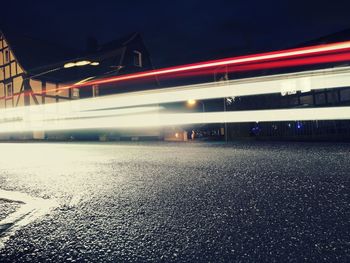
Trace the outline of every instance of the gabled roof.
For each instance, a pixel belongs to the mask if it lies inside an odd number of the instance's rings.
[[[99,46],[99,51],[106,51],[111,50],[125,46],[129,43],[137,38],[140,38],[140,34],[136,32],[133,33],[120,38],[106,43]]]
[[[63,47],[56,44],[36,39],[26,36],[22,36],[18,34],[11,32],[3,32],[4,37],[8,43],[16,57],[18,61],[24,69],[24,70],[29,72],[38,69],[47,67],[60,61],[68,60],[78,56],[79,52],[70,48]]]
[[[134,33],[121,38],[98,46],[97,50],[92,52],[87,53],[64,47],[55,44],[25,36],[21,36],[17,34],[2,31],[4,36],[18,61],[25,71],[36,78],[50,80],[57,82],[66,82],[78,80],[93,76],[100,76],[104,74],[110,74],[114,72],[118,72],[118,67],[121,66],[126,46],[132,41],[136,40],[141,37],[138,33]],[[75,62],[81,60],[97,61],[101,64],[97,67],[92,66],[76,67],[63,69],[63,64],[70,62]],[[62,69],[55,70],[60,67]],[[46,72],[51,70],[53,72]]]

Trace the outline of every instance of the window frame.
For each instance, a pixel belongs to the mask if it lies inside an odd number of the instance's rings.
[[[13,83],[11,82],[5,84],[6,97],[12,97],[14,93],[13,87]],[[9,91],[10,89],[10,93]]]
[[[133,53],[134,54],[133,58],[134,66],[138,67],[142,67],[143,66],[142,59],[142,53],[140,51],[136,50],[134,50]]]
[[[10,63],[10,52],[9,48],[5,48],[4,51],[4,64]]]

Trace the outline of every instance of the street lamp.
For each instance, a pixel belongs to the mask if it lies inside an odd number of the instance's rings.
[[[80,60],[82,61],[70,62],[67,63],[62,67],[66,68],[70,68],[80,66],[90,65],[94,66],[98,66],[99,64],[100,63],[96,61],[92,62],[87,60]]]
[[[189,99],[188,101],[187,99],[187,105],[191,107],[195,106],[198,102],[199,103],[202,105],[202,111],[205,112],[205,106],[203,102],[202,101],[198,101],[193,99]]]
[[[38,73],[34,75],[31,75],[31,77],[37,77],[53,72],[60,70],[64,68],[66,69],[69,68],[75,67],[88,65],[97,66],[99,65],[99,62],[95,61],[92,62],[87,60],[82,60],[80,61],[72,62],[68,62],[63,65],[61,65],[58,67],[49,70],[43,71],[45,72]]]

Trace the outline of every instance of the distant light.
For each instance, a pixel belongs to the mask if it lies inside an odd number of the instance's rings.
[[[179,136],[179,134],[177,133],[175,133],[175,137],[178,138]]]
[[[97,62],[93,62],[89,65],[96,66],[97,66],[101,63]]]
[[[91,61],[83,60],[84,61],[79,61],[74,64],[77,66],[83,66],[91,64]]]
[[[187,100],[187,104],[191,106],[193,106],[197,103],[196,100],[192,99],[188,99],[190,100]]]
[[[77,65],[75,63],[71,62],[69,63],[64,64],[64,68],[69,68],[74,67]]]

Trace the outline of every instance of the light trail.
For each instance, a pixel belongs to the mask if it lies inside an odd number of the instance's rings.
[[[297,91],[308,92],[312,90],[325,88],[329,89],[350,86],[350,67],[311,71],[301,73],[285,74],[265,77],[251,78],[224,82],[223,84],[212,83],[146,91],[123,94],[58,103],[7,109],[0,111],[0,128],[1,132],[10,132],[13,126],[13,131],[79,129],[91,128],[93,126],[96,128],[102,128],[106,126],[99,121],[108,119],[108,122],[122,121],[118,124],[128,121],[129,123],[135,121],[139,124],[142,120],[134,119],[142,113],[152,111],[159,111],[163,108],[154,105],[175,102],[182,102],[191,99],[199,100],[241,96],[259,95],[264,94],[296,92]],[[211,115],[194,115],[201,119],[205,116],[206,121],[200,123],[221,122],[221,119],[211,120],[211,116],[219,117],[222,115]],[[183,121],[190,115],[180,115]],[[155,118],[165,115],[161,115],[154,113]],[[343,118],[345,114],[341,114],[338,118]],[[166,115],[170,119],[175,115]],[[196,123],[196,119],[191,119],[192,123]],[[241,111],[234,114],[243,114]],[[150,125],[153,122],[145,122]],[[337,120],[337,115],[333,117]],[[317,112],[321,109],[315,109]],[[70,121],[66,119],[75,119]],[[230,118],[227,122],[231,122]],[[168,125],[165,121],[164,125]]]
[[[140,128],[157,127],[177,125],[199,124],[222,123],[266,122],[273,121],[287,121],[332,120],[345,120],[350,119],[350,107],[328,107],[326,108],[284,109],[278,110],[260,110],[244,111],[222,112],[194,113],[173,113],[141,114],[126,116],[103,117],[92,120],[88,119],[43,121],[32,122],[30,126],[25,123],[9,123],[1,125],[0,133],[40,131],[54,131],[75,130],[98,129],[120,129],[131,128],[135,129]]]
[[[23,116],[32,116],[36,114],[53,115],[58,116],[73,114],[79,112],[128,107],[138,107],[147,105],[160,104],[185,101],[189,99],[201,100],[218,98],[268,94],[277,93],[283,93],[289,89],[297,91],[307,91],[326,88],[336,88],[350,86],[350,67],[345,67],[325,70],[307,71],[302,73],[284,74],[265,77],[260,77],[229,81],[222,83],[211,83],[196,85],[183,86],[172,88],[161,89],[112,95],[103,97],[84,99],[58,103],[13,108],[0,111],[0,123],[12,118],[23,118]],[[118,110],[124,114],[133,113],[131,109]]]
[[[204,84],[183,86],[172,88],[158,89],[139,92],[134,92],[122,94],[118,94],[90,99],[86,99],[49,105],[43,105],[54,109],[61,108],[71,108],[72,110],[85,111],[107,108],[126,107],[132,107],[144,105],[160,104],[185,101],[191,99],[200,100],[221,98],[279,93],[283,92],[289,88],[298,91],[313,90],[327,88],[336,88],[350,86],[350,67],[339,68],[323,70],[306,71],[302,73],[284,74],[270,76],[227,81],[223,83],[208,83]]]
[[[46,107],[38,108],[34,107],[29,111],[19,111],[15,113],[9,114],[5,114],[0,117],[0,129],[2,124],[13,123],[18,123],[22,122],[28,124],[26,125],[31,125],[31,123],[42,123],[46,121],[56,121],[68,119],[83,119],[90,118],[90,122],[92,118],[106,117],[124,115],[136,114],[154,112],[159,112],[165,108],[158,106],[148,106],[146,107],[137,107],[120,109],[108,110],[104,109],[100,110],[78,112],[72,111],[66,108],[57,108],[56,111],[52,111],[52,107],[49,111]]]
[[[167,74],[203,69],[211,68],[215,67],[237,65],[246,63],[257,62],[262,62],[270,60],[281,59],[289,59],[295,57],[315,55],[325,54],[336,51],[339,52],[344,51],[350,49],[350,41],[328,44],[292,49],[264,53],[245,56],[236,57],[197,63],[180,66],[171,67],[157,70],[153,70],[139,73],[130,74],[108,78],[92,81],[88,81],[83,84],[84,86],[89,85],[96,85],[141,78],[155,76],[159,76]]]
[[[81,81],[77,83],[45,91],[47,93],[61,91],[73,88],[79,88],[87,86],[106,84],[153,77],[169,76],[171,77],[191,75],[192,76],[214,73],[215,68],[226,66],[230,72],[256,70],[260,69],[277,68],[306,65],[313,64],[330,63],[350,60],[350,41],[336,43],[328,44],[292,49],[242,56],[209,61],[165,68],[116,76],[94,80]],[[291,59],[295,59],[292,64]],[[265,63],[273,61],[275,63]]]

